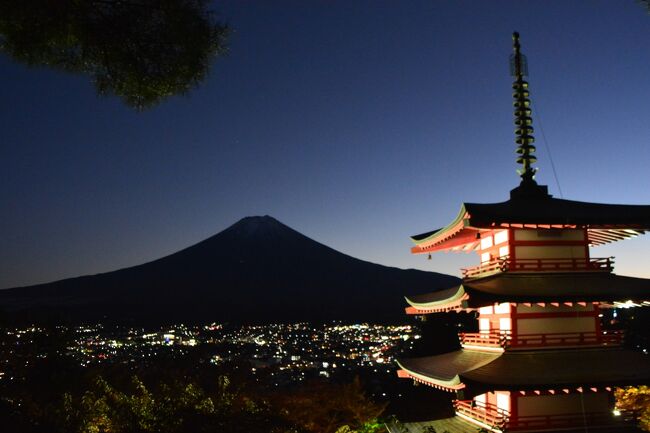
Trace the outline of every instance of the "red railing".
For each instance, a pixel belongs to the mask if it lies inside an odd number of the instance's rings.
[[[506,425],[506,430],[511,431],[535,429],[543,430],[550,429],[556,429],[577,427],[587,425],[590,427],[603,426],[609,426],[617,424],[623,424],[626,422],[620,417],[615,417],[609,413],[600,412],[584,413],[574,413],[532,416],[521,416],[509,419]]]
[[[512,259],[508,256],[503,256],[483,263],[477,266],[468,268],[461,269],[463,278],[472,278],[489,274],[501,272],[579,272],[589,271],[613,272],[614,257],[600,258],[561,258],[527,259]]]
[[[591,427],[620,425],[629,423],[628,417],[614,416],[609,412],[583,412],[529,416],[522,416],[512,417],[509,412],[494,405],[473,400],[455,400],[454,405],[456,412],[464,415],[483,424],[505,431],[514,431],[534,429],[544,430],[572,428],[587,425]]]
[[[622,344],[624,336],[624,331],[601,331],[600,333],[596,332],[554,333],[526,334],[518,334],[511,337],[508,342],[508,347],[525,348],[552,346],[600,345],[618,345]]]
[[[456,412],[464,415],[477,421],[492,427],[502,428],[508,422],[509,413],[491,404],[478,402],[474,400],[457,400],[453,402]]]
[[[520,334],[512,335],[510,331],[494,332],[458,333],[462,346],[480,346],[498,348],[515,348],[520,349],[546,347],[590,345],[614,346],[623,344],[624,335],[623,331],[580,332],[554,333]]]
[[[509,332],[479,332],[477,333],[458,333],[462,346],[468,345],[491,347],[506,347],[508,344]]]

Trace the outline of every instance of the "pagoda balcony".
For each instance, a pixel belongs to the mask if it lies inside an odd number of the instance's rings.
[[[503,427],[507,424],[509,417],[509,413],[503,409],[497,408],[497,406],[487,403],[479,402],[472,400],[457,400],[453,402],[456,414],[493,428],[503,429]]]
[[[624,331],[613,331],[592,332],[543,333],[531,334],[521,334],[513,335],[508,331],[485,332],[471,333],[460,333],[459,338],[463,347],[482,347],[488,349],[493,349],[497,348],[506,349],[536,349],[545,347],[598,346],[619,346],[623,343],[624,337]]]
[[[509,412],[494,405],[473,400],[456,400],[453,405],[457,414],[470,420],[500,431],[542,431],[546,430],[555,431],[582,427],[586,424],[595,427],[611,427],[629,424],[629,420],[624,417],[619,417],[607,412],[583,412],[529,416],[512,416]]]
[[[614,263],[613,257],[599,258],[561,258],[525,259],[515,259],[508,256],[504,256],[482,263],[477,266],[461,269],[463,278],[476,278],[503,272],[612,272]]]
[[[516,431],[538,431],[549,430],[553,431],[578,428],[581,428],[587,425],[594,428],[601,427],[622,427],[631,422],[623,417],[617,417],[610,413],[602,412],[581,412],[577,413],[573,413],[533,416],[521,416],[509,419],[506,425],[507,432]]]
[[[600,332],[581,332],[526,334],[520,334],[510,337],[507,341],[507,348],[520,349],[546,347],[577,346],[620,346],[624,341],[624,331],[602,331]]]
[[[459,333],[459,338],[462,346],[478,346],[488,348],[506,348],[508,345],[508,341],[511,337],[509,332],[479,332],[477,333]]]

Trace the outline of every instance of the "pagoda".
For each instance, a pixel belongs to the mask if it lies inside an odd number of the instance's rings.
[[[510,194],[510,200],[491,204],[464,203],[455,219],[444,228],[413,236],[412,254],[428,254],[440,251],[476,251],[480,258],[480,265],[462,270],[462,283],[408,298],[407,314],[422,316],[443,312],[471,312],[476,315],[478,332],[459,334],[461,349],[439,355],[399,360],[399,376],[455,394],[455,417],[422,423],[402,424],[395,422],[387,424],[390,432],[515,432],[576,431],[625,432],[628,424],[615,408],[613,387],[650,383],[650,358],[643,353],[623,348],[623,333],[601,329],[602,310],[619,305],[650,305],[650,280],[616,275],[613,271],[613,257],[591,257],[591,247],[631,238],[650,230],[650,206],[591,203],[553,198],[546,187],[535,182],[535,152],[526,62],[520,51],[519,35],[514,32],[512,63],[516,153],[521,182]]]

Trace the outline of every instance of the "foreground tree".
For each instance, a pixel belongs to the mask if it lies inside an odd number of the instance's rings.
[[[345,384],[314,383],[303,387],[297,388],[292,392],[287,392],[277,395],[272,404],[276,407],[276,411],[292,424],[307,432],[316,433],[378,433],[384,431],[383,424],[377,420],[388,404],[379,404],[372,401],[365,393],[358,377],[356,377],[353,382]]]
[[[118,389],[101,377],[97,377],[90,388],[80,395],[65,394],[56,412],[53,431],[71,433],[281,433],[297,432],[285,422],[273,414],[265,403],[242,394],[232,388],[227,377],[221,376],[213,392],[208,392],[192,382],[176,381],[159,383],[154,387],[147,387],[138,377],[133,377],[130,386],[123,390]]]
[[[70,394],[64,394],[59,424],[62,431],[85,433],[116,432],[174,432],[185,431],[188,425],[192,425],[195,418],[204,418],[214,416],[216,411],[213,401],[202,390],[191,384],[171,387],[163,385],[160,392],[155,395],[135,376],[132,381],[132,388],[128,393],[117,390],[102,378],[98,377],[92,387],[79,397],[74,397]]]
[[[116,95],[131,107],[141,109],[155,105],[169,96],[185,93],[199,84],[207,75],[212,59],[225,51],[225,43],[228,27],[215,21],[204,0],[0,0],[0,50],[18,61],[35,66],[46,66],[71,72],[83,73],[91,76],[97,90],[101,95]]]
[[[359,380],[344,384],[320,382],[305,386],[299,385],[283,388],[267,388],[245,374],[238,372],[228,376],[212,367],[196,370],[196,363],[190,368],[168,368],[166,363],[155,363],[140,369],[118,365],[82,367],[75,363],[68,365],[54,360],[44,359],[24,376],[30,378],[13,385],[7,381],[0,381],[0,431],[18,431],[22,433],[384,433],[383,423],[377,421],[386,406],[372,401],[365,393]]]
[[[632,386],[624,388],[619,388],[615,390],[616,406],[619,410],[631,413],[638,419],[639,428],[644,431],[650,431],[650,387],[644,385],[636,387]]]

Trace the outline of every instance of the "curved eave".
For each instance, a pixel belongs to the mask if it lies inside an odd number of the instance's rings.
[[[568,303],[597,302],[615,305],[616,303],[627,306],[646,306],[650,300],[650,279],[589,272],[577,273],[510,273],[506,272],[481,278],[466,280],[460,285],[424,294],[404,297],[407,303],[406,313],[416,315],[478,308],[502,302],[527,303]]]
[[[464,349],[439,355],[397,361],[400,368],[399,376],[409,378],[428,385],[451,391],[471,385],[478,384],[494,389],[524,390],[529,389],[553,389],[558,387],[605,386],[644,384],[650,382],[650,358],[640,352],[619,348],[582,348],[576,349],[521,351],[490,353]]]
[[[460,250],[472,250],[478,243],[476,236],[477,230],[468,226],[469,215],[466,210],[463,204],[457,216],[448,226],[438,230],[418,235],[412,236],[411,239],[416,245],[410,250],[414,254],[423,254],[436,251],[457,249]]]
[[[437,312],[443,312],[462,309],[469,296],[462,285],[459,285],[456,291],[445,290],[438,293],[451,293],[451,296],[441,296],[437,299],[426,302],[419,302],[412,297],[405,297],[406,302],[411,306],[406,309],[407,314],[425,314]]]
[[[421,383],[436,387],[450,391],[465,388],[463,376],[465,372],[474,370],[492,362],[502,355],[488,352],[461,349],[447,353],[425,357],[397,360],[397,363],[401,370],[398,374],[401,377],[411,378]]]
[[[398,361],[396,361],[401,370],[397,373],[400,377],[412,379],[416,382],[422,383],[433,387],[447,391],[453,391],[463,389],[466,385],[461,382],[460,378],[457,374],[450,380],[445,380],[429,377],[411,370],[405,367]]]

